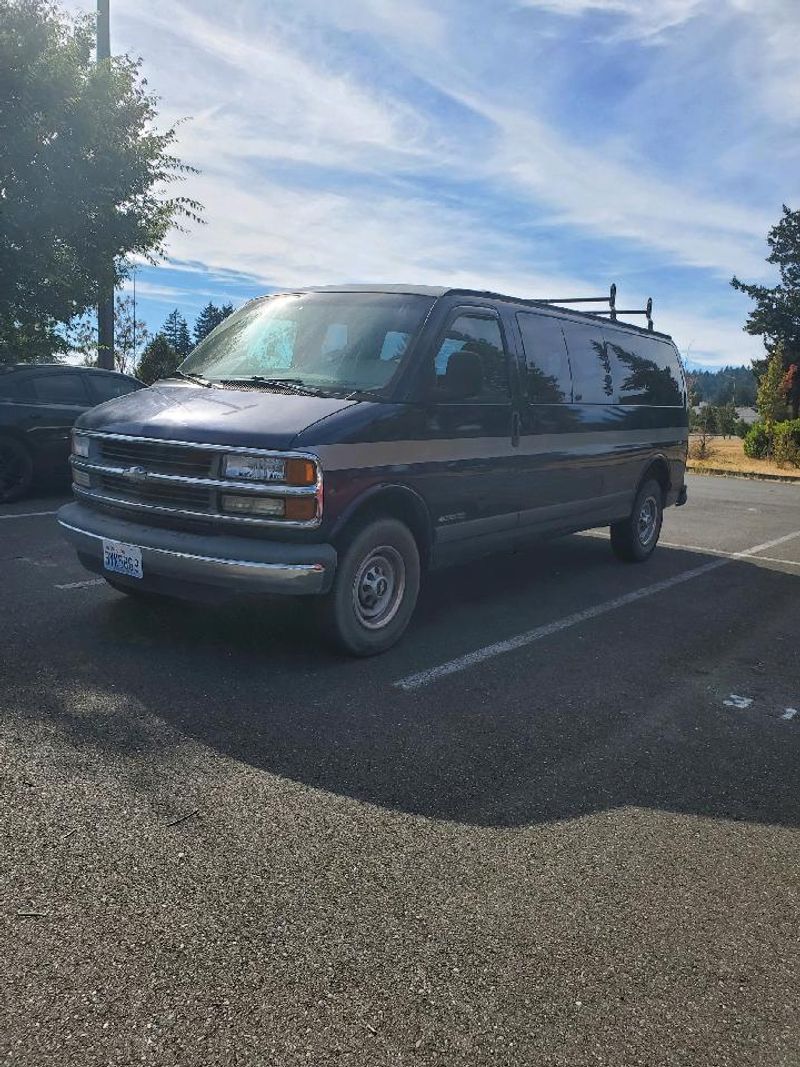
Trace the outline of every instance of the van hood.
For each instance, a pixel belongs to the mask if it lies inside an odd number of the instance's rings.
[[[100,405],[81,415],[75,426],[81,429],[160,439],[280,450],[289,448],[297,435],[315,423],[359,403],[342,399],[271,392],[253,389],[207,388],[187,383],[170,381],[128,394]]]

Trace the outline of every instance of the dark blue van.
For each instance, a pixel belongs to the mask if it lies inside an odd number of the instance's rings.
[[[688,430],[686,387],[679,354],[667,335],[626,324],[607,316],[484,292],[416,286],[352,286],[292,292],[254,300],[215,329],[182,364],[177,376],[88,412],[75,425],[72,460],[75,501],[59,510],[59,522],[85,565],[123,593],[195,597],[261,594],[317,595],[326,625],[340,647],[360,656],[380,652],[399,640],[413,613],[422,575],[429,568],[520,545],[533,538],[610,525],[613,550],[625,561],[645,561],[658,543],[664,506],[683,503]]]

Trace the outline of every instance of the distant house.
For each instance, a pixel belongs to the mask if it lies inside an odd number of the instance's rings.
[[[745,422],[746,424],[751,425],[759,420],[759,415],[755,408],[751,407],[737,407],[736,410],[737,417]]]

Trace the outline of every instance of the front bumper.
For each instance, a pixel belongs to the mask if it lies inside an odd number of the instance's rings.
[[[143,525],[100,513],[77,503],[70,503],[59,509],[57,517],[64,536],[75,547],[84,567],[132,587],[190,596],[205,592],[225,596],[264,594],[307,595],[325,593],[332,584],[337,562],[337,552],[330,544],[293,544],[225,534],[213,537]],[[103,570],[103,539],[118,541],[138,546],[142,551],[143,579],[128,578]]]

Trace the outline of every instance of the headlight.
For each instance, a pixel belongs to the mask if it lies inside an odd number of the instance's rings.
[[[228,454],[223,457],[222,472],[225,478],[256,482],[281,483],[296,486],[311,486],[316,484],[317,478],[316,466],[313,461],[300,458],[285,458]]]
[[[82,458],[88,458],[89,452],[90,441],[88,437],[73,432],[72,437],[72,454],[77,457]]]
[[[284,518],[284,499],[237,494],[223,494],[221,498],[222,511],[238,514]]]
[[[251,481],[268,482],[283,482],[285,477],[286,461],[280,458],[239,455],[226,455],[223,460],[223,475],[228,478],[243,479]]]
[[[226,513],[247,516],[273,518],[296,522],[310,522],[317,517],[317,504],[314,496],[293,496],[282,498],[226,493],[221,495],[221,510]]]

